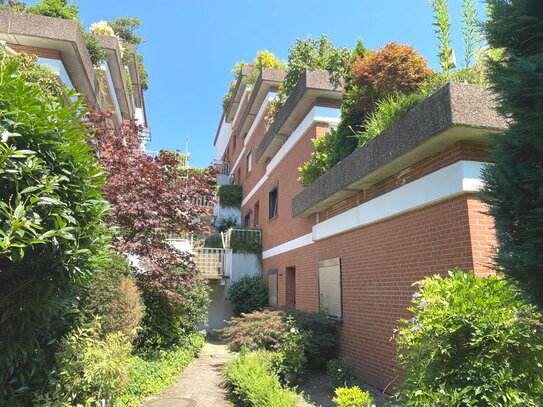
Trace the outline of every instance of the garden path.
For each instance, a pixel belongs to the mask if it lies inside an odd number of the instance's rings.
[[[206,342],[199,356],[185,371],[179,378],[177,382],[167,389],[165,393],[160,396],[153,397],[143,405],[146,407],[231,407],[232,405],[227,399],[227,393],[222,385],[221,368],[227,360],[235,355],[229,352],[224,344],[217,342]]]

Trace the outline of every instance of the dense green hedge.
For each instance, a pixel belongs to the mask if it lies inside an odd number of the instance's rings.
[[[223,207],[240,207],[242,200],[242,185],[223,185],[219,187],[217,193],[219,204]]]
[[[102,221],[107,205],[103,199],[100,187],[105,179],[93,156],[82,120],[85,110],[79,98],[67,103],[63,97],[44,92],[37,80],[32,77],[33,67],[27,64],[24,71],[16,59],[0,54],[0,245],[0,330],[1,334],[0,367],[0,405],[17,406],[27,404],[33,392],[42,387],[52,366],[60,337],[67,331],[79,293],[97,267],[97,259],[103,252],[105,231]]]

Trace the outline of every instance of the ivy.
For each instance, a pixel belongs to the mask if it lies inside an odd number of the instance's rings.
[[[242,185],[223,185],[218,188],[217,192],[217,196],[219,201],[219,204],[223,207],[240,207],[242,200]]]

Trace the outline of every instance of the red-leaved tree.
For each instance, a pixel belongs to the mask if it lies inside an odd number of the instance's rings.
[[[88,118],[88,124],[95,138],[96,151],[102,166],[108,173],[104,193],[111,206],[107,221],[114,228],[113,245],[117,251],[136,256],[139,260],[138,284],[144,292],[151,291],[159,295],[172,305],[181,304],[189,300],[182,293],[195,287],[201,278],[189,253],[179,251],[170,245],[167,239],[187,233],[202,234],[210,232],[210,227],[199,219],[211,213],[214,195],[213,186],[214,172],[210,169],[206,171],[186,170],[181,168],[178,153],[161,151],[156,158],[146,155],[140,148],[142,127],[126,120],[118,130],[107,124],[112,113],[99,111],[91,108]]]
[[[374,111],[376,102],[386,97],[396,94],[408,94],[414,92],[434,71],[427,66],[427,62],[411,45],[402,45],[395,42],[391,42],[374,52],[367,52],[357,57],[353,64],[349,77],[352,86],[346,97],[355,102],[356,108],[368,112]]]

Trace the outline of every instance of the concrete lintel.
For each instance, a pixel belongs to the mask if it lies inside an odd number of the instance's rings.
[[[278,69],[268,68],[262,68],[259,76],[252,91],[251,96],[241,118],[238,128],[237,137],[244,138],[249,130],[260,108],[265,101],[266,96],[272,87],[280,85],[284,80],[286,76],[286,71]]]
[[[241,71],[237,78],[236,83],[226,114],[225,118],[227,123],[230,123],[233,119],[239,106],[246,84],[244,78],[248,76],[251,72],[253,68],[252,66],[246,66],[248,65],[242,67]]]
[[[278,113],[257,149],[255,156],[256,162],[261,163],[272,157],[277,151],[277,143],[272,141],[277,137],[283,136],[287,137],[301,119],[303,114],[314,104],[317,98],[326,99],[341,100],[342,96],[343,84],[340,80],[334,79],[331,74],[326,71],[308,69],[302,75],[298,83]]]

